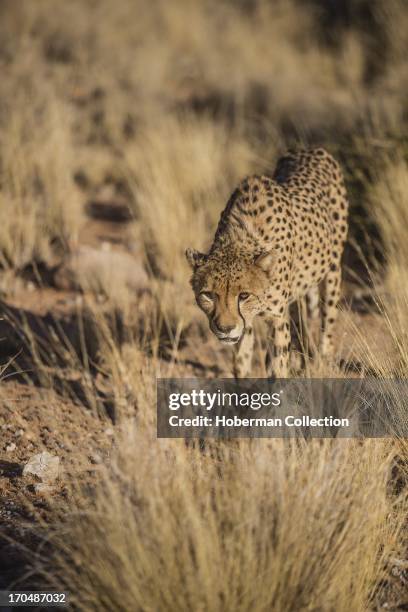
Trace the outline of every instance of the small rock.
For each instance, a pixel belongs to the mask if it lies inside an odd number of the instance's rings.
[[[55,276],[55,284],[62,289],[70,289],[85,288],[100,293],[106,293],[109,288],[109,295],[114,295],[119,293],[124,286],[133,291],[148,287],[148,277],[142,261],[123,249],[102,248],[98,249],[84,245],[71,254],[65,263],[60,267]]]
[[[48,484],[44,483],[38,483],[34,485],[34,489],[35,493],[42,495],[47,495],[52,493],[53,491],[53,487]]]
[[[15,443],[13,442],[9,444],[6,448],[6,452],[12,452],[17,448]]]
[[[114,432],[112,428],[106,428],[104,433],[105,433],[106,436],[113,436],[114,434]]]
[[[34,455],[23,468],[23,476],[32,475],[36,476],[42,483],[51,482],[57,479],[59,474],[59,464],[60,460],[58,456],[52,455],[46,451],[35,455]]]
[[[102,458],[98,453],[95,453],[89,457],[90,462],[93,464],[101,464],[103,463],[103,459]]]

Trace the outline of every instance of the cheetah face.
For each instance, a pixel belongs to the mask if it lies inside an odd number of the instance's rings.
[[[269,284],[269,278],[267,272],[262,268],[260,258],[246,263],[235,261],[228,266],[221,260],[190,250],[185,254],[193,270],[193,276],[191,282],[194,291],[197,304],[208,317],[210,329],[222,343],[235,344],[240,340],[244,333],[246,328],[251,326],[253,318],[264,309],[264,296]]]

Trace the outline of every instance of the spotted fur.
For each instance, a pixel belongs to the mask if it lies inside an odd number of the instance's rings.
[[[253,347],[253,320],[256,315],[265,315],[273,323],[272,376],[287,377],[290,343],[289,304],[306,295],[313,315],[318,315],[320,302],[322,318],[320,348],[322,355],[331,355],[333,328],[336,318],[341,282],[341,259],[348,229],[348,203],[342,174],[338,163],[322,148],[288,153],[279,160],[273,176],[251,176],[242,181],[230,198],[221,216],[212,246],[207,255],[188,248],[186,255],[193,270],[191,282],[198,305],[207,314],[211,329],[221,341],[236,345],[234,371],[237,377],[250,377]]]

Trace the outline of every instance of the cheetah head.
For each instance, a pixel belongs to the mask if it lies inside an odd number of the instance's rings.
[[[265,294],[270,282],[269,277],[272,254],[264,253],[257,257],[235,258],[225,258],[216,253],[208,255],[203,254],[193,249],[187,249],[186,257],[193,271],[191,282],[197,303],[208,317],[210,329],[222,343],[234,344],[238,342],[244,333],[246,328],[250,327],[254,317],[264,310]]]

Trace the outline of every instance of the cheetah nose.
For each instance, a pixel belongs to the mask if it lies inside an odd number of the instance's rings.
[[[217,322],[214,321],[214,326],[217,331],[224,334],[228,334],[233,330],[235,329],[235,325],[221,325]]]

